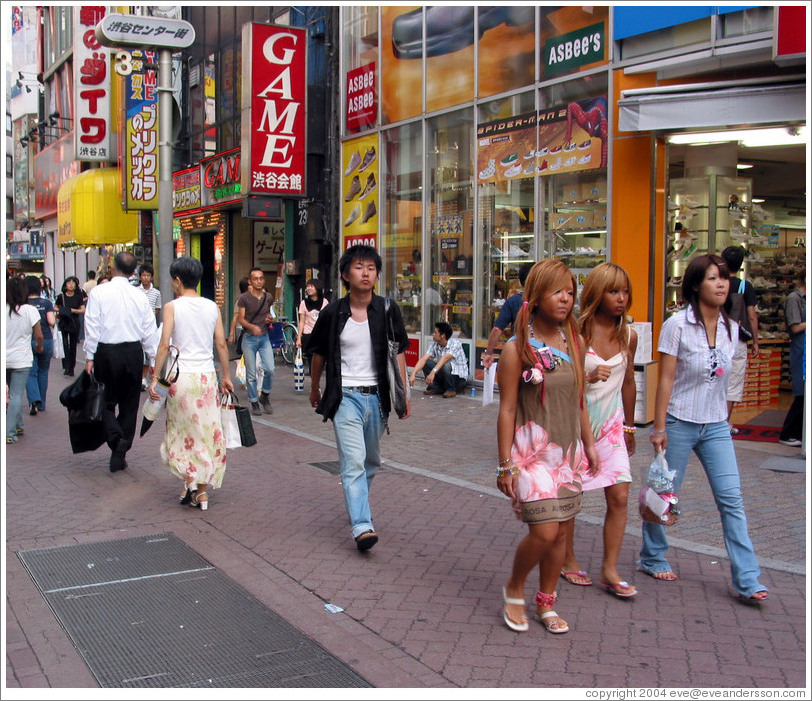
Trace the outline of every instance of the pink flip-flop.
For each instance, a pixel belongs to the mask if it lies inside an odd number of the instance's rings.
[[[560,576],[571,584],[581,586],[588,586],[593,583],[586,571],[581,570],[579,571],[561,571]],[[585,582],[574,581],[573,577],[579,577],[589,580]]]

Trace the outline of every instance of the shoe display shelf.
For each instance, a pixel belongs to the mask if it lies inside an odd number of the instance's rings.
[[[585,181],[581,175],[551,177],[551,186],[553,206],[548,216],[549,227],[555,238],[555,257],[563,260],[572,268],[589,270],[606,259],[607,245],[606,177],[595,178],[594,175]]]
[[[751,179],[730,177],[712,174],[670,180],[667,210],[667,220],[665,300],[665,318],[684,307],[681,290],[682,277],[690,261],[697,256],[710,252],[718,255],[726,246],[741,244],[747,249],[750,244],[751,233],[750,224],[752,206],[751,199]],[[745,265],[744,274],[749,274]]]
[[[760,353],[758,358],[748,357],[742,400],[737,406],[768,408],[777,408],[780,385],[781,363],[782,348],[780,342],[759,340]]]

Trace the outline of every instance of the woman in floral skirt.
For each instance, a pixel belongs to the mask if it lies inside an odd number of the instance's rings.
[[[541,585],[535,599],[537,620],[551,633],[566,633],[570,627],[554,610],[555,588],[564,560],[566,530],[562,524],[575,517],[581,507],[581,484],[584,472],[598,473],[599,462],[583,397],[583,366],[586,345],[578,335],[576,323],[572,316],[577,281],[562,261],[547,259],[533,265],[524,288],[525,300],[516,322],[516,335],[507,342],[501,355],[497,373],[500,392],[500,404],[497,425],[499,464],[497,468],[497,487],[512,500],[515,515],[528,524],[529,531],[517,547],[510,578],[503,588],[503,621],[513,631],[526,631],[528,627],[525,611],[524,588],[527,575],[538,563]]]
[[[580,328],[587,345],[585,360],[586,401],[596,447],[601,463],[600,473],[593,477],[585,474],[582,484],[583,491],[603,488],[607,507],[603,532],[604,553],[600,581],[605,589],[619,598],[630,598],[637,594],[635,587],[622,580],[616,569],[626,523],[629,487],[631,480],[630,456],[635,452],[635,437],[634,412],[636,393],[634,374],[634,356],[637,345],[637,334],[627,323],[626,313],[631,303],[631,285],[626,271],[614,264],[606,262],[595,267],[587,276],[580,298]],[[591,585],[591,580],[578,563],[574,550],[574,519],[565,524],[567,531],[567,548],[561,576],[572,584]]]
[[[172,473],[185,482],[180,502],[205,510],[208,506],[208,489],[221,487],[226,465],[226,446],[220,418],[220,393],[233,392],[233,385],[229,376],[224,374],[220,382],[219,391],[213,357],[212,344],[216,347],[222,373],[228,373],[229,366],[227,346],[218,307],[213,301],[200,297],[196,290],[203,273],[201,261],[190,257],[180,257],[170,265],[170,275],[176,299],[164,305],[162,335],[156,357],[155,368],[162,369],[172,343],[178,350],[178,379],[172,384],[166,404],[167,425],[165,438],[160,447],[161,457]],[[156,392],[157,376],[153,375],[149,391],[151,399],[159,399]]]

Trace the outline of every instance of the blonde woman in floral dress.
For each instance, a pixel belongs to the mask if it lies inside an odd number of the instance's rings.
[[[596,474],[600,466],[583,397],[583,370],[585,343],[578,336],[576,323],[572,315],[576,291],[575,278],[565,264],[558,260],[546,259],[534,265],[528,276],[524,290],[525,300],[516,322],[516,335],[508,341],[501,355],[497,375],[500,391],[500,403],[497,424],[498,450],[497,487],[511,499],[516,516],[527,523],[529,531],[517,547],[510,578],[503,588],[503,621],[513,631],[528,630],[524,598],[525,579],[537,563],[540,568],[540,588],[535,597],[536,619],[551,633],[567,633],[568,623],[554,611],[555,587],[564,562],[566,522],[574,518],[581,508],[581,482],[586,471]]]
[[[605,589],[619,598],[630,598],[637,594],[635,587],[622,580],[616,569],[626,522],[629,487],[631,480],[630,456],[635,452],[634,410],[636,390],[634,375],[634,356],[637,345],[637,334],[627,323],[626,314],[631,304],[631,286],[627,273],[620,267],[609,262],[599,264],[589,273],[581,293],[579,327],[588,347],[585,358],[586,400],[596,447],[601,463],[600,473],[595,476],[586,475],[582,483],[583,491],[603,488],[607,507],[603,532],[604,554],[599,580]],[[589,585],[591,581],[578,563],[574,550],[574,519],[567,523],[567,548],[561,576],[572,584]]]
[[[164,306],[162,335],[156,357],[155,368],[162,368],[172,343],[178,350],[178,380],[172,384],[166,404],[167,425],[165,438],[160,447],[161,457],[173,474],[185,482],[180,502],[205,510],[208,506],[208,489],[220,488],[226,467],[226,447],[220,419],[219,394],[233,391],[233,384],[227,374],[222,377],[219,388],[213,358],[212,344],[216,347],[221,370],[228,373],[229,363],[227,346],[218,307],[213,301],[200,297],[196,290],[204,270],[199,260],[189,257],[180,257],[170,265],[170,275],[176,299]],[[159,398],[155,391],[158,376],[153,376],[149,391],[151,399]]]

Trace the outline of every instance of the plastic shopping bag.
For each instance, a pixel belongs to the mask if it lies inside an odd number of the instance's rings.
[[[638,499],[641,518],[646,521],[663,525],[674,525],[679,519],[680,510],[677,506],[678,499],[674,489],[674,471],[669,470],[664,451],[658,451],[648,470],[646,484],[641,487]]]
[[[235,375],[238,383],[245,385],[246,381],[246,373],[244,357],[245,356],[241,356],[238,361]]]
[[[304,392],[304,377],[305,375],[304,370],[303,355],[301,347],[298,347],[294,362],[294,390],[297,392]]]
[[[494,387],[497,368],[497,363],[493,363],[490,367],[484,369],[483,401],[482,402],[483,406],[487,406],[494,401]]]
[[[57,326],[53,330],[53,345],[52,356],[56,359],[63,359],[65,356],[62,333]]]

